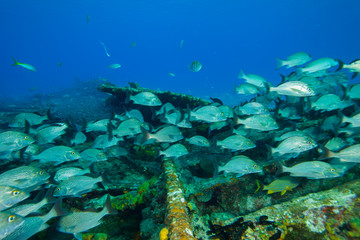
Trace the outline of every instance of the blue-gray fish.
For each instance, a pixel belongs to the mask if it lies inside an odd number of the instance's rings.
[[[277,66],[277,68],[280,68],[284,66],[287,68],[298,66],[304,64],[309,61],[311,60],[311,56],[308,54],[304,52],[298,52],[296,53],[291,55],[284,60],[276,58]]]
[[[6,186],[0,186],[0,211],[2,211],[13,206],[14,205],[24,200],[30,196],[30,194],[26,191],[14,187]]]
[[[42,123],[44,121],[49,119],[49,116],[48,118],[49,113],[48,111],[48,115],[44,115],[44,116],[34,113],[21,113],[17,115],[12,119],[11,119],[9,123],[9,127],[25,127],[25,121],[27,121],[31,126],[34,125],[38,125]]]
[[[183,139],[183,137],[182,133],[178,127],[174,126],[170,125],[172,126],[166,126],[154,133],[150,133],[143,128],[141,128],[142,132],[142,134],[138,136],[136,140],[135,141],[136,144],[141,145],[146,144],[150,144],[155,142],[170,143],[176,142],[182,139]]]
[[[271,115],[267,114],[261,114],[257,115],[254,115],[249,117],[245,119],[239,119],[239,117],[236,121],[236,124],[242,124],[246,127],[245,128],[255,129],[261,131],[269,131],[278,129],[279,127],[277,123],[273,117]]]
[[[53,165],[57,165],[67,161],[71,161],[76,160],[80,158],[80,154],[78,152],[71,148],[66,146],[57,146],[46,149],[38,155],[34,155],[33,158],[34,160],[38,160],[42,163],[48,163],[50,162],[55,164]]]
[[[271,152],[273,156],[279,155],[290,154],[295,154],[295,156],[305,151],[307,151],[314,148],[318,146],[314,139],[308,136],[293,136],[287,138],[281,142],[277,148],[273,148],[272,147]]]
[[[279,172],[289,172],[290,176],[297,177],[305,177],[309,179],[315,179],[330,178],[339,177],[340,175],[333,166],[325,162],[319,161],[307,161],[298,164],[292,167],[287,167],[280,165],[279,164],[280,167]]]
[[[108,194],[104,208],[99,212],[91,212],[87,211],[79,212],[73,212],[65,216],[61,217],[58,223],[57,230],[61,232],[74,234],[83,232],[93,228],[101,224],[101,219],[106,215],[111,214],[115,214],[118,212],[112,208],[110,198]]]
[[[172,145],[165,150],[159,152],[159,156],[164,155],[162,156],[168,157],[177,158],[185,155],[189,153],[185,146],[181,144],[175,144],[173,145]]]
[[[129,136],[133,136],[138,134],[141,133],[141,126],[145,125],[142,122],[136,118],[130,118],[121,122],[117,128],[112,130],[112,134],[115,136],[120,137]]]
[[[193,72],[199,72],[202,68],[203,67],[201,63],[198,61],[194,61],[194,63],[193,61],[189,67],[189,69]]]
[[[260,166],[255,162],[246,156],[242,155],[238,155],[233,157],[232,157],[229,162],[224,165],[219,167],[218,170],[220,172],[224,171],[226,173],[236,173],[238,177],[242,177],[241,176],[252,173],[258,173],[262,172],[262,170]]]
[[[230,149],[236,151],[241,150],[239,151],[243,151],[254,148],[256,147],[255,143],[254,143],[249,139],[243,136],[239,135],[232,135],[221,141],[219,139],[216,144],[218,146],[219,146],[223,148]]]
[[[304,67],[299,69],[300,72],[306,74],[313,73],[329,69],[330,68],[339,64],[339,62],[338,61],[331,58],[324,57],[313,61],[309,63]]]
[[[263,88],[267,85],[267,81],[262,77],[258,75],[254,74],[246,74],[241,70],[239,75],[238,76],[239,79],[245,79],[245,81],[249,84],[251,84],[259,88]]]
[[[89,148],[80,153],[81,159],[79,160],[84,161],[88,161],[92,162],[105,161],[107,160],[107,158],[106,154],[102,151],[98,149]]]
[[[252,94],[256,94],[260,93],[260,91],[258,87],[252,84],[247,83],[243,83],[238,86],[235,86],[234,92],[238,94],[242,94],[247,95],[247,94],[251,95]]]
[[[54,177],[54,179],[56,182],[60,182],[69,178],[70,177],[74,176],[87,174],[90,173],[90,169],[83,169],[75,167],[64,167],[66,168],[62,168],[57,171]]]
[[[338,109],[343,109],[353,104],[353,103],[346,101],[342,101],[339,96],[338,96],[334,94],[327,94],[322,96],[314,102],[311,102],[311,107],[316,110],[325,111],[330,111]]]
[[[287,82],[283,83],[276,87],[270,87],[269,90],[271,92],[276,92],[281,95],[295,96],[298,97],[315,96],[315,91],[307,84],[303,82],[299,81],[289,81],[291,82]]]
[[[63,123],[59,123],[43,128],[37,132],[36,137],[35,136],[37,144],[44,145],[42,144],[52,143],[55,139],[64,134],[65,134],[65,129],[68,127],[67,124]]]
[[[158,106],[162,105],[162,104],[159,98],[154,94],[150,92],[141,92],[134,96],[130,95],[129,96],[126,102],[133,101],[134,104],[148,106]]]
[[[40,185],[44,183],[50,176],[48,173],[38,168],[30,166],[22,166],[7,171],[1,174],[0,177],[0,181],[2,185],[14,187],[21,189],[25,189]]]
[[[210,106],[206,106],[195,109],[193,111],[189,111],[190,113],[190,120],[193,121],[215,122],[223,121],[227,120],[224,114],[218,107],[211,105]]]
[[[42,216],[28,217],[24,218],[24,222],[14,231],[4,238],[4,240],[26,240],[37,233],[44,230],[50,226],[46,223],[46,222],[55,217],[65,215],[66,213],[61,207],[61,199],[59,199],[51,210],[46,214]]]
[[[40,201],[35,203],[31,203],[23,204],[13,207],[12,208],[7,210],[7,211],[21,216],[24,217],[32,213],[34,213],[38,211],[41,208],[46,205],[46,204],[55,202],[55,200],[57,199],[53,198],[52,193],[53,189],[48,189],[44,198]]]
[[[101,182],[104,180],[101,176],[97,178],[93,178],[88,176],[82,176],[78,175],[80,176],[76,176],[68,177],[70,178],[64,180],[58,185],[53,194],[54,197],[81,197],[81,195],[91,191],[92,189],[96,187],[96,183]]]
[[[76,132],[75,136],[70,141],[71,145],[76,145],[83,144],[87,139],[86,135],[83,132],[79,131],[80,132]]]
[[[186,139],[187,142],[194,145],[199,146],[206,147],[210,147],[210,143],[209,143],[208,139],[207,139],[204,137],[199,135],[195,135],[197,136],[194,136],[188,139]]]
[[[324,158],[336,158],[340,159],[341,162],[349,162],[360,163],[360,144],[355,144],[345,148],[338,152],[326,151]]]
[[[13,232],[18,228],[24,223],[24,218],[20,216],[10,213],[6,212],[0,212],[0,239],[4,239],[7,236]]]
[[[5,131],[7,132],[0,133],[0,157],[5,157],[13,152],[21,149],[35,142],[35,141],[32,137],[27,134],[21,132],[13,131]]]
[[[237,107],[238,112],[243,115],[252,115],[265,114],[269,114],[269,109],[262,104],[257,102],[250,102],[248,103],[247,103],[242,106]]]

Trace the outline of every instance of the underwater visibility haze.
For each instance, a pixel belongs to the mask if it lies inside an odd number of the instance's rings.
[[[246,1],[180,0],[86,1],[21,0],[0,2],[0,80],[0,239],[151,239],[170,240],[185,239],[271,239],[360,239],[360,112],[360,39],[359,16],[360,2],[355,0],[302,0]]]

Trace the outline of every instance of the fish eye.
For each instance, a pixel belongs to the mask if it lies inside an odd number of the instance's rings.
[[[253,168],[257,168],[258,166],[259,165],[255,164],[254,163]]]
[[[12,196],[16,196],[21,193],[20,192],[19,190],[15,190],[12,192]]]
[[[336,171],[333,167],[330,171],[333,173]]]
[[[39,170],[39,175],[44,175],[45,172],[41,170],[40,172]]]
[[[59,187],[55,189],[55,192],[58,192],[62,189]]]
[[[13,222],[15,219],[15,215],[10,215],[8,218],[8,222]]]
[[[75,155],[75,152],[73,151],[71,151],[71,155]]]

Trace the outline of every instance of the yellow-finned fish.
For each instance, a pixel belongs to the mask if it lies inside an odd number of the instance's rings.
[[[31,71],[32,71],[36,72],[37,70],[33,66],[29,64],[23,63],[18,62],[15,58],[13,58],[14,62],[15,63],[11,66],[20,66]]]
[[[199,72],[202,68],[203,67],[201,63],[197,61],[194,61],[194,63],[193,61],[189,67],[190,70],[194,72]]]

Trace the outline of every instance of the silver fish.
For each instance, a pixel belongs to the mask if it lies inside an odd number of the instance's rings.
[[[338,109],[343,109],[353,104],[354,103],[343,101],[336,95],[334,94],[327,94],[322,96],[314,102],[311,103],[311,107],[316,110],[325,111],[330,111]]]
[[[314,90],[308,85],[306,83],[299,81],[289,81],[291,82],[287,82],[283,83],[276,87],[270,87],[269,90],[271,92],[276,92],[281,95],[295,96],[298,97],[314,96],[315,94]]]
[[[7,132],[0,133],[0,157],[9,155],[10,154],[15,151],[19,150],[35,142],[35,141],[32,137],[27,134],[21,132],[13,131],[5,131]]]
[[[117,158],[123,156],[127,156],[128,154],[128,150],[125,148],[118,146],[112,146],[106,149],[106,155],[109,157],[113,157]]]
[[[66,146],[57,146],[46,149],[38,155],[34,155],[33,158],[34,160],[38,160],[42,163],[46,163],[53,162],[55,166],[56,165],[63,163],[63,162],[76,160],[80,158],[80,154],[78,152],[71,148]]]
[[[360,163],[360,144],[355,144],[350,146],[349,146],[337,153],[335,152],[327,151],[325,157],[326,158],[336,158],[340,159],[341,162],[349,162]]]
[[[249,84],[251,84],[259,88],[263,88],[267,85],[267,81],[262,77],[258,75],[252,74],[247,74],[247,75],[241,70],[240,74],[238,76],[239,79],[245,79],[245,81]]]
[[[23,204],[13,207],[12,208],[7,210],[7,211],[21,216],[24,217],[32,213],[34,213],[44,206],[49,203],[55,202],[56,199],[52,197],[52,189],[49,189],[46,193],[46,194],[42,200],[36,203],[31,203]]]
[[[312,59],[310,55],[304,52],[300,52],[293,54],[288,57],[284,60],[280,59],[276,59],[277,65],[277,69],[280,68],[284,66],[286,66],[286,68],[289,68],[297,66],[304,64]]]
[[[37,144],[44,145],[42,144],[52,143],[54,139],[55,139],[64,134],[65,134],[65,131],[64,130],[68,127],[67,124],[63,123],[59,123],[57,124],[43,128],[37,132],[36,137],[35,136]]]
[[[34,113],[21,113],[17,115],[9,122],[9,127],[25,127],[25,121],[29,122],[30,125],[38,125],[42,123],[44,121],[49,119],[48,116],[50,115],[46,115],[42,116],[38,114]]]
[[[87,174],[90,173],[90,169],[83,169],[75,167],[65,167],[67,168],[62,168],[57,171],[54,177],[54,179],[56,182],[60,182],[69,178],[70,177],[74,176]]]
[[[85,211],[81,212],[73,212],[65,216],[61,217],[58,223],[57,230],[61,232],[74,234],[83,232],[93,228],[101,224],[101,219],[106,215],[111,214],[115,214],[118,212],[112,208],[110,198],[108,194],[104,208],[99,212],[89,212]]]
[[[80,131],[76,133],[73,139],[70,140],[71,145],[76,145],[83,144],[87,139],[86,135],[82,132]]]
[[[290,176],[297,177],[305,177],[309,179],[315,179],[330,178],[339,177],[340,175],[333,166],[325,162],[319,161],[306,161],[308,162],[303,162],[296,165],[292,167],[286,167],[281,165],[280,173],[281,172],[289,172]]]
[[[56,197],[81,197],[81,195],[91,191],[96,185],[96,183],[101,182],[103,181],[102,177],[94,178],[87,176],[72,176],[62,181],[57,187],[54,191],[53,196]]]
[[[195,135],[197,136],[194,136],[188,139],[186,139],[187,142],[194,145],[199,146],[206,147],[210,147],[210,143],[209,143],[208,139],[207,139],[204,137],[199,135]]]
[[[42,216],[28,217],[24,218],[24,222],[14,231],[7,236],[4,240],[26,240],[37,233],[44,230],[49,227],[49,225],[45,223],[53,218],[58,216],[65,215],[65,211],[61,208],[61,200],[58,200],[57,202],[51,210],[46,214]]]
[[[237,108],[237,112],[242,115],[252,115],[265,114],[269,114],[269,109],[262,104],[257,102],[250,102],[248,103],[247,103],[242,106],[238,106]]]
[[[102,161],[106,161],[107,159],[107,158],[106,154],[102,151],[97,149],[93,149],[89,148],[80,153],[81,159],[81,161],[89,161],[93,162]]]
[[[219,108],[215,106],[211,105],[212,106],[206,106],[198,108],[192,111],[188,111],[190,112],[190,120],[192,121],[196,121],[215,122],[224,121],[227,119],[226,118],[223,112],[221,112]]]
[[[118,144],[118,142],[123,140],[123,138],[114,136],[110,138],[108,134],[103,134],[105,135],[101,135],[97,136],[95,140],[94,141],[94,145],[93,143],[92,148],[104,149],[109,147],[114,146]]]
[[[1,174],[0,177],[0,181],[2,185],[14,187],[21,189],[25,189],[40,185],[44,183],[50,176],[48,173],[38,168],[30,166],[22,166],[7,171]]]
[[[257,164],[252,160],[246,156],[241,155],[237,155],[237,156],[232,157],[229,162],[224,165],[219,167],[218,170],[220,172],[224,171],[226,173],[236,173],[238,178],[239,177],[240,177],[247,174],[254,173],[258,173],[262,172],[262,170],[258,164]]]
[[[342,123],[350,123],[350,126],[353,127],[360,127],[360,113],[359,113],[351,117],[349,117],[343,116]]]
[[[238,86],[235,86],[235,88],[234,92],[238,94],[242,94],[247,95],[256,94],[260,93],[260,91],[258,87],[252,84],[244,83],[243,83]]]
[[[310,137],[306,136],[293,136],[287,138],[281,142],[277,148],[273,148],[272,147],[271,152],[273,156],[294,153],[297,155],[305,151],[307,151],[314,148],[318,146],[314,139]]]
[[[236,151],[240,150],[243,151],[250,149],[257,147],[256,146],[251,140],[243,136],[239,135],[232,135],[221,141],[218,140],[216,144],[216,145],[221,147],[223,148],[230,149]]]
[[[271,115],[267,114],[264,114],[260,115],[254,115],[249,117],[245,119],[238,119],[236,120],[236,124],[242,124],[246,127],[245,128],[255,129],[261,131],[269,131],[278,129],[279,127],[275,120]]]
[[[13,232],[18,228],[24,223],[24,218],[20,216],[11,213],[5,212],[0,212],[0,239],[3,239],[7,236]]]
[[[354,84],[347,93],[347,96],[351,99],[360,99],[360,84]]]
[[[183,139],[183,137],[182,133],[178,127],[174,126],[170,125],[172,126],[166,126],[154,133],[150,133],[143,128],[141,128],[142,132],[142,134],[138,136],[136,140],[135,141],[136,144],[141,144],[139,145],[146,144],[150,144],[156,142],[171,143],[176,142],[182,139]]]
[[[176,158],[183,156],[189,153],[185,146],[181,144],[174,144],[167,148],[166,150],[162,151],[159,152],[159,156],[162,156]]]
[[[6,186],[0,186],[0,211],[2,211],[13,206],[14,205],[24,200],[30,196],[30,194],[26,191],[14,187]]]
[[[142,105],[147,106],[158,106],[162,105],[162,104],[159,98],[154,94],[150,92],[141,92],[134,96],[130,95],[128,100],[126,101],[133,101],[134,104]]]
[[[122,122],[121,122],[117,128],[112,130],[113,135],[119,137],[129,136],[133,136],[138,134],[141,133],[141,129],[142,125],[143,127],[145,126],[143,122],[142,122],[136,118],[130,118],[126,120]]]
[[[321,58],[316,60],[309,63],[304,67],[299,69],[299,70],[301,73],[305,73],[307,74],[321,71],[326,70],[334,66],[338,65],[338,61],[331,58],[324,57],[326,58]]]

